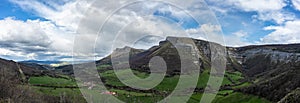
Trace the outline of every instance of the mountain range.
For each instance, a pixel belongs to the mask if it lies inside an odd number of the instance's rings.
[[[300,95],[299,91],[300,87],[300,44],[282,44],[278,45],[256,45],[241,47],[226,47],[226,61],[227,59],[225,77],[231,82],[230,84],[222,85],[220,89],[232,90],[236,92],[258,96],[266,99],[271,102],[292,103],[299,101]],[[129,54],[129,61],[130,67],[133,70],[145,73],[151,73],[148,65],[151,58],[159,56],[165,60],[167,68],[167,76],[170,77],[180,75],[181,69],[181,58],[175,47],[177,47],[171,41],[183,41],[192,40],[197,47],[197,54],[199,57],[201,72],[202,73],[211,69],[211,57],[212,55],[210,45],[213,43],[207,41],[188,38],[176,37],[168,37],[165,41],[161,41],[158,45],[146,50],[138,49],[127,47],[116,49],[113,54],[96,62],[97,68],[102,68],[97,71],[102,72],[113,70],[112,59],[116,58],[120,59],[127,56],[122,54],[122,52],[130,51]],[[46,70],[44,69],[39,69],[39,66],[33,70],[30,66],[22,64],[20,65],[24,75],[28,75],[27,78],[34,75],[51,75],[55,78],[55,74],[51,74],[54,72],[49,72],[42,74],[40,70]],[[0,63],[1,69],[6,68],[13,68],[14,72],[18,71],[18,63],[1,59]],[[72,75],[73,73],[73,65],[65,65],[63,66],[55,67],[54,71],[56,70],[63,74]],[[241,73],[243,79],[235,80],[231,76],[232,73]],[[189,54],[190,46],[184,45]],[[221,45],[214,43],[212,44],[221,46]],[[197,89],[201,91],[201,88],[195,88]],[[123,65],[120,63],[116,65]]]
[[[227,64],[226,71],[230,71],[232,72],[237,71],[242,73],[246,78],[243,80],[252,83],[248,87],[240,88],[235,90],[237,91],[249,94],[257,95],[266,98],[271,101],[279,101],[300,88],[300,44],[281,44],[279,45],[256,45],[241,47],[226,47],[227,55]],[[167,64],[168,69],[167,74],[171,75],[175,75],[180,74],[181,65],[180,64],[180,58],[174,46],[169,40],[173,39],[180,40],[190,39],[191,38],[172,37],[168,37],[165,41],[161,41],[159,45],[151,48],[147,50],[136,49],[129,47],[120,48],[115,50],[115,52],[119,52],[126,51],[130,50],[130,67],[137,71],[146,72],[150,72],[147,66],[150,59],[156,56],[163,57]],[[196,45],[199,50],[199,54],[201,58],[199,58],[202,63],[201,67],[203,72],[203,68],[210,68],[210,42],[196,39],[192,39]],[[98,66],[101,65],[111,65],[111,61],[112,55],[96,62]],[[108,71],[109,70],[113,69],[112,65],[107,67]]]

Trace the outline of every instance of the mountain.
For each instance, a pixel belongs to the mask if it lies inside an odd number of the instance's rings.
[[[41,70],[53,70],[54,68],[52,66],[44,64],[40,64],[31,62],[19,62],[19,63],[27,66],[33,68]]]
[[[4,73],[5,74],[10,75],[12,76],[7,76],[11,78],[24,79],[28,79],[28,77],[33,76],[37,76],[46,75],[55,77],[57,75],[54,72],[42,70],[35,68],[33,68],[24,64],[10,60],[1,59],[0,57],[0,71]]]
[[[45,65],[57,64],[64,63],[61,61],[42,61],[32,60],[28,60],[26,61],[20,61],[20,63],[34,63],[38,64]]]
[[[15,61],[2,59],[0,57],[0,102],[3,103],[57,103],[61,102],[68,103],[85,103],[83,96],[79,94],[78,90],[72,90],[77,88],[76,83],[72,81],[70,77],[52,71],[46,70],[42,70],[37,68],[33,68],[23,64]],[[66,95],[65,89],[69,92],[73,92]]]
[[[17,63],[19,63],[27,66],[33,68],[41,70],[55,70],[56,67],[65,66],[63,65],[68,65],[71,63],[59,61],[41,61],[33,60],[29,60],[27,61],[21,61]]]
[[[300,44],[292,44],[288,45],[272,45],[254,46],[250,46],[238,48],[234,48],[233,52],[235,53],[236,58],[239,58],[241,63],[243,72],[245,73],[254,84],[246,88],[242,88],[240,91],[261,96],[273,101],[278,101],[282,99],[286,95],[293,91],[299,87],[300,87]]]
[[[214,45],[224,48],[222,45],[202,40],[180,37],[167,37],[166,41],[161,41],[158,46],[154,46],[151,48],[147,50],[142,50],[129,47],[121,48],[115,50],[111,55],[96,62],[97,65],[111,65],[111,58],[118,60],[118,59],[123,61],[122,58],[122,52],[124,53],[129,52],[129,58],[125,58],[129,60],[130,67],[139,71],[147,72],[151,72],[148,66],[150,59],[158,56],[163,58],[166,63],[167,67],[167,74],[170,75],[175,75],[180,74],[181,68],[181,59],[185,59],[185,56],[189,55],[182,54],[185,55],[181,58],[180,56],[177,49],[181,49],[184,53],[190,53],[193,55],[197,55],[201,58],[196,58],[201,62],[199,63],[194,63],[197,64],[202,64],[196,66],[201,66],[202,70],[204,68],[210,68],[211,55],[211,45]],[[238,62],[229,56],[227,56],[228,62],[227,69],[230,71],[239,71],[242,67]],[[192,44],[195,44],[197,47],[198,54],[191,49],[193,49]],[[189,71],[191,65],[186,66],[188,67],[182,67]],[[175,47],[174,44],[178,46]],[[186,57],[188,59],[191,57]],[[108,68],[111,69],[113,68]]]
[[[298,88],[296,89],[290,93],[285,96],[284,98],[279,101],[279,103],[296,103],[300,101],[300,88]]]
[[[272,102],[285,101],[294,101],[298,93],[300,85],[300,44],[286,44],[284,45],[256,45],[241,47],[226,47],[226,61],[227,59],[226,67],[225,80],[232,83],[226,83],[221,86],[221,90],[232,90],[236,92],[252,95],[254,95],[265,98]],[[212,54],[211,51],[217,48],[209,48],[212,47],[223,47],[222,45],[202,40],[178,37],[167,37],[166,41],[161,41],[158,45],[146,50],[137,49],[129,47],[119,48],[115,50],[112,54],[96,62],[97,67],[99,72],[102,73],[113,69],[112,64],[119,69],[119,68],[126,67],[123,61],[128,61],[130,65],[130,68],[136,71],[150,73],[149,65],[148,65],[152,58],[160,56],[166,62],[167,70],[167,77],[173,77],[180,74],[182,70],[187,73],[193,71],[189,69],[195,66],[200,66],[202,74],[210,71],[211,65],[211,58]],[[192,53],[201,62],[191,61],[190,65],[181,67],[181,63],[184,59],[193,57],[180,57],[177,48],[182,48],[183,53]],[[73,70],[72,65],[57,67],[66,74],[73,74]],[[198,52],[193,52],[191,44],[196,44]],[[202,85],[195,90],[203,91]],[[235,77],[238,76],[242,75],[242,77]]]

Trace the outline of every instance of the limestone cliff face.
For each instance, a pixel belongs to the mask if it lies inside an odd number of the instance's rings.
[[[288,45],[274,45],[252,46],[238,48],[234,48],[233,53],[234,51],[234,56],[239,62],[242,66],[242,70],[254,83],[254,85],[241,89],[242,92],[258,95],[266,98],[275,102],[280,101],[283,97],[297,88],[300,87],[300,44],[292,44]]]
[[[283,99],[282,99],[277,103],[298,103],[300,100],[300,88],[298,88],[296,89],[290,93],[286,95]]]

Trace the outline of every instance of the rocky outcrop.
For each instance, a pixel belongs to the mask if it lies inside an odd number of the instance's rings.
[[[297,88],[297,89],[288,94],[282,99],[277,103],[298,103],[300,100],[300,88]]]
[[[240,89],[240,91],[245,93],[257,95],[264,97],[272,101],[276,102],[280,100],[289,93],[300,86],[300,44],[293,44],[289,45],[272,45],[256,46],[252,46],[237,48],[233,51],[235,54],[235,58],[239,59],[239,63],[242,65],[242,69],[243,73],[249,77],[249,78],[254,84],[248,87]]]

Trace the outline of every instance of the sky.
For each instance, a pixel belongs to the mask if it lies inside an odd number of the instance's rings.
[[[99,37],[97,34],[102,23],[107,23],[104,28],[102,36],[96,41],[95,56],[101,58],[107,55],[116,48],[128,45],[138,48],[145,49],[157,44],[167,36],[185,36],[197,39],[203,39],[215,42],[220,41],[220,39],[208,39],[204,33],[213,35],[215,33],[222,34],[221,44],[236,47],[250,45],[277,44],[281,44],[300,43],[300,0],[205,0],[205,3],[191,2],[181,7],[177,5],[178,7],[156,2],[145,2],[138,4],[125,7],[117,11],[111,16],[115,8],[119,8],[127,0],[106,0],[98,1],[96,5],[92,0],[2,0],[0,4],[0,58],[2,58],[19,61],[28,60],[42,60],[71,61],[73,56],[72,52],[76,41],[76,36],[80,36],[83,33],[91,33]],[[85,50],[92,42],[80,43],[80,49]],[[185,14],[187,12],[194,15],[193,16]],[[192,17],[196,15],[196,20]],[[194,0],[198,2],[203,0]],[[115,35],[119,33],[123,35]],[[209,35],[207,37],[214,37]],[[205,4],[206,6],[200,5]]]

